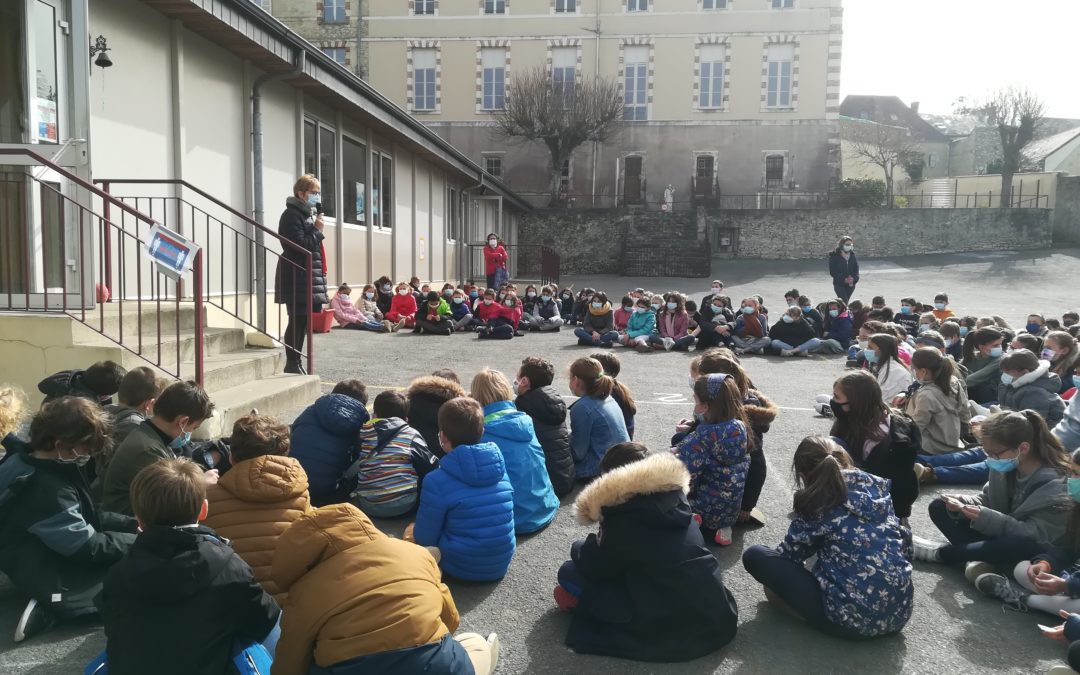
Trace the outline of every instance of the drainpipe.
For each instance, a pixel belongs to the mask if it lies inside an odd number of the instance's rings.
[[[469,281],[465,273],[465,259],[467,248],[468,230],[472,228],[472,222],[471,209],[466,209],[467,221],[465,224],[465,230],[461,233],[462,240],[459,244],[457,253],[458,261],[458,269],[462,286]],[[484,182],[484,172],[479,173],[479,183],[475,185],[463,188],[461,192],[463,196],[475,190],[481,190],[485,187]]]
[[[253,198],[254,205],[253,218],[259,225],[264,225],[263,138],[261,103],[261,87],[267,83],[298,76],[303,74],[306,61],[306,53],[302,50],[298,50],[292,71],[281,73],[260,75],[253,83],[251,96],[252,106]],[[267,310],[265,300],[267,291],[266,270],[266,261],[263,230],[255,228],[255,264],[257,327],[262,332],[266,331]]]

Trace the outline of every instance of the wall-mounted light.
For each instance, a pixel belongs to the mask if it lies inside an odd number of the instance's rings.
[[[89,54],[92,58],[96,54],[98,55],[93,64],[102,68],[112,67],[113,63],[107,52],[111,50],[107,45],[107,41],[105,37],[99,35],[96,39],[95,44],[89,48]]]

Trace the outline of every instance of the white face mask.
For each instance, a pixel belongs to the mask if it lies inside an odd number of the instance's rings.
[[[388,284],[382,287],[382,290],[387,293],[391,292],[392,288],[392,286]]]
[[[718,294],[722,291],[722,287],[716,286],[712,286],[710,291],[714,294]]]
[[[400,296],[404,296],[408,294],[408,290],[402,289],[398,291],[398,293]]]
[[[495,239],[489,239],[488,242],[489,246],[493,248],[497,247],[498,243],[499,242]]]

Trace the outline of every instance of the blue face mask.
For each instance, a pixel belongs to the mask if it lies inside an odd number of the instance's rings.
[[[478,291],[470,291],[470,297],[474,299],[475,299],[479,296]]]
[[[453,289],[444,289],[443,294],[448,297],[453,295]]]
[[[1026,331],[1030,334],[1036,334],[1040,332],[1042,327],[1041,324],[1033,323],[1027,323],[1025,326]]]
[[[792,323],[795,319],[789,315],[786,314],[782,316],[782,320],[786,323]]]
[[[309,193],[306,202],[309,207],[313,208],[317,205],[321,203],[321,194],[317,193]]]
[[[750,306],[745,306],[740,310],[745,314],[753,314],[754,312],[754,308]]]
[[[1018,466],[1019,458],[1005,459],[999,459],[987,458],[986,461],[987,466],[990,470],[1002,473],[1008,473],[1015,470]]]
[[[1013,376],[1007,373],[1002,373],[1000,379],[1003,384],[1008,385],[1012,384],[1014,380]]]
[[[712,305],[712,311],[717,314],[721,313],[723,311],[724,307],[721,305]]]
[[[928,324],[920,324],[917,328],[917,332],[921,334],[925,332],[931,328]]]
[[[1000,358],[1003,354],[1003,348],[999,346],[1000,347],[994,347],[990,350],[989,354],[991,358]]]
[[[453,300],[455,304],[459,304],[463,303],[464,299],[463,297],[454,297]]]
[[[829,313],[832,318],[834,318],[838,317],[840,313],[838,309],[831,309],[833,310],[829,310]]]
[[[961,326],[959,329],[959,333],[961,338],[965,337],[969,332],[970,328],[966,326]]]
[[[911,307],[906,305],[902,305],[904,306],[901,306],[901,313],[905,315],[911,314]]]
[[[666,305],[668,309],[674,311],[677,307],[677,303],[673,302],[668,302]]]
[[[1080,502],[1080,478],[1069,478],[1067,482],[1068,492],[1071,498],[1076,502]]]
[[[813,307],[809,305],[802,307],[802,310],[807,313],[811,312],[813,309]]]
[[[878,355],[873,349],[867,349],[862,352],[864,357],[867,362],[873,364],[878,362]]]
[[[187,445],[191,440],[192,432],[185,431],[181,424],[181,434],[172,440],[169,444],[170,449],[178,450]]]
[[[934,305],[937,310],[944,310],[946,307],[946,303],[940,302],[936,302]]]

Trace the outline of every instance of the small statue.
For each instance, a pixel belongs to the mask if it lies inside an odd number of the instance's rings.
[[[664,191],[663,200],[661,210],[665,212],[671,212],[673,209],[674,199],[676,190],[672,184],[668,184]]]

